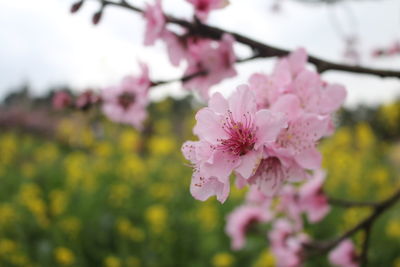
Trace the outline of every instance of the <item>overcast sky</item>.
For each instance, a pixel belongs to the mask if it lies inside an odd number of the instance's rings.
[[[69,8],[73,1],[69,0],[0,0],[0,99],[12,88],[26,82],[32,85],[34,94],[42,94],[49,86],[62,85],[70,85],[80,91],[88,87],[102,87],[118,82],[123,76],[135,73],[138,59],[149,64],[152,80],[179,77],[184,67],[177,69],[170,66],[161,43],[153,47],[142,47],[144,23],[140,15],[118,8],[107,8],[99,25],[94,27],[91,23],[91,17],[98,7],[96,1],[88,1],[77,15],[69,14]],[[231,4],[225,9],[212,13],[209,23],[247,35],[261,41],[288,49],[294,49],[300,46],[305,47],[311,54],[333,61],[342,61],[343,42],[341,37],[345,34],[358,33],[360,40],[359,48],[362,54],[362,65],[383,68],[400,69],[400,56],[384,59],[371,59],[370,52],[375,47],[386,46],[396,40],[400,40],[400,0],[392,0],[348,1],[344,4],[334,6],[316,5],[307,5],[294,1],[284,0],[280,14],[270,12],[271,0],[230,0]],[[389,101],[400,95],[400,80],[393,78],[382,79],[367,75],[357,75],[338,72],[326,72],[324,79],[344,84],[348,89],[348,98],[346,104],[352,106],[359,103],[374,104]],[[245,82],[253,71],[269,73],[274,60],[260,59],[238,66],[239,76],[222,83],[213,89],[227,94],[239,84]],[[164,0],[163,4],[167,13],[189,18],[192,13],[191,6],[184,0]],[[154,98],[158,98],[166,94],[180,95],[182,91],[177,83],[158,88],[152,92]],[[143,7],[145,2],[141,0],[134,0],[135,4]],[[247,51],[238,45],[235,49],[241,54]]]

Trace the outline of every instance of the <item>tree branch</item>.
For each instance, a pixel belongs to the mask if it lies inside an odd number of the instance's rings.
[[[328,197],[328,202],[332,205],[338,206],[346,208],[351,207],[375,207],[379,205],[379,202],[370,202],[352,201],[339,199],[332,197]]]
[[[347,231],[337,238],[330,241],[322,241],[305,244],[305,248],[308,249],[316,250],[321,253],[326,252],[330,250],[336,246],[341,242],[347,238],[351,237],[352,235],[356,233],[360,230],[369,228],[380,215],[385,211],[395,204],[400,198],[400,187],[394,194],[385,200],[375,205],[373,212],[366,218],[358,223],[357,225]]]
[[[372,226],[373,222],[371,220],[371,223],[367,224],[364,228],[364,233],[365,235],[362,247],[362,249],[360,257],[360,266],[363,267],[367,267],[368,263],[368,251],[370,238]]]
[[[185,20],[176,18],[171,16],[165,15],[168,23],[180,25],[182,27],[186,28],[190,34],[215,39],[220,39],[224,33],[232,34],[236,40],[236,41],[246,45],[253,49],[256,53],[258,57],[269,57],[284,56],[288,54],[288,50],[283,49],[268,45],[234,32],[227,31],[219,28],[203,24],[198,21],[194,22],[190,22]],[[381,77],[395,77],[400,78],[400,71],[369,68],[356,65],[350,65],[340,64],[324,60],[313,56],[309,56],[308,61],[313,64],[320,73],[330,70],[335,70],[363,74],[369,74]],[[131,10],[135,12],[143,13],[142,9],[130,4],[123,0],[116,2],[105,0],[98,0],[101,4],[101,12],[107,6],[116,6]]]

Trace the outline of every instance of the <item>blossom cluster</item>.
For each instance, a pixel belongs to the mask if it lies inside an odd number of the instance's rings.
[[[214,94],[209,101],[208,106],[198,111],[196,115],[197,122],[193,131],[199,137],[199,141],[187,141],[182,147],[183,154],[192,164],[194,168],[191,186],[191,193],[196,199],[204,200],[215,194],[220,202],[224,202],[229,195],[231,174],[236,174],[236,186],[241,187],[247,185],[255,187],[267,196],[276,195],[286,182],[303,180],[309,177],[309,171],[319,169],[321,165],[321,156],[316,146],[321,138],[332,133],[334,129],[332,114],[340,107],[346,96],[345,88],[338,84],[330,84],[322,80],[318,73],[311,71],[306,68],[307,55],[304,49],[299,49],[278,61],[272,74],[268,75],[258,73],[251,76],[248,84],[239,86],[235,92],[226,100],[219,92]]]
[[[174,32],[166,27],[166,23],[167,19],[163,13],[162,9],[161,0],[157,0],[154,5],[147,5],[144,15],[146,22],[146,29],[144,43],[146,45],[152,45],[158,40],[163,41],[166,47],[169,58],[172,65],[177,66],[185,60],[187,66],[185,72],[185,77],[192,76],[192,78],[183,81],[183,87],[186,89],[196,91],[205,99],[209,98],[208,94],[210,87],[222,81],[223,79],[235,76],[237,75],[234,65],[236,59],[233,48],[234,38],[228,34],[224,34],[219,41],[200,37],[187,34],[186,30],[181,29],[181,32]],[[204,22],[207,18],[210,11],[216,9],[222,8],[227,5],[227,0],[187,0],[194,6],[196,17]]]
[[[323,171],[317,169],[312,177],[300,186],[296,186],[289,184],[284,185],[278,199],[278,197],[266,196],[254,186],[249,190],[246,197],[245,203],[235,209],[227,218],[226,232],[231,239],[231,245],[234,250],[242,249],[245,245],[246,234],[259,224],[269,224],[272,226],[267,235],[271,250],[276,259],[277,266],[292,267],[301,266],[306,257],[306,245],[312,240],[304,231],[303,214],[307,219],[308,223],[313,224],[319,222],[329,213],[330,209],[327,198],[324,193],[323,186],[325,175]],[[359,259],[351,240],[345,240],[336,247],[329,255],[329,259],[332,264],[336,266],[347,267],[358,267]]]
[[[195,91],[205,100],[209,99],[209,89],[223,80],[237,75],[234,65],[236,58],[233,48],[234,38],[228,34],[224,34],[219,41],[188,34],[182,27],[181,32],[172,31],[166,27],[167,18],[162,9],[161,0],[156,0],[154,4],[147,4],[142,15],[146,22],[144,45],[154,45],[156,41],[160,40],[164,42],[171,64],[178,67],[182,62],[186,62],[186,68],[182,82],[184,89]],[[87,94],[82,94],[81,103],[76,107],[83,108],[89,105],[101,102],[103,112],[107,117],[116,122],[129,124],[138,129],[143,129],[143,123],[147,116],[148,90],[154,84],[150,81],[148,67],[144,64],[140,64],[142,74],[138,76],[127,76],[119,85],[108,87],[103,89],[97,101],[92,101]],[[204,23],[212,10],[223,8],[229,3],[225,0],[187,0],[195,8],[195,17]],[[63,91],[54,97],[53,105],[57,110],[72,105],[71,97]]]

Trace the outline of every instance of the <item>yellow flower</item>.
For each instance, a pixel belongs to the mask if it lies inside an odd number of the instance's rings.
[[[167,219],[168,215],[167,210],[164,206],[160,205],[153,205],[148,208],[145,215],[146,219],[150,225],[151,230],[155,233],[160,233],[164,231],[166,227]]]
[[[18,198],[20,203],[28,209],[35,217],[38,223],[43,227],[47,227],[49,223],[47,212],[47,208],[46,204],[41,197],[41,189],[35,184],[31,183],[29,184],[23,184],[21,187]]]
[[[173,189],[171,185],[168,183],[155,183],[151,185],[150,190],[150,194],[156,199],[167,200],[171,199],[174,195]]]
[[[201,203],[197,212],[197,218],[200,222],[201,227],[206,231],[210,231],[214,229],[218,224],[219,219],[218,212],[217,208],[212,204],[213,203],[208,201],[205,203]]]
[[[17,245],[13,240],[5,239],[1,239],[0,242],[0,255],[4,255],[7,256],[7,255],[12,253],[17,249]]]
[[[68,202],[68,197],[66,193],[64,191],[60,190],[52,190],[50,193],[50,209],[53,215],[57,216],[62,214],[65,210],[67,206]]]
[[[107,267],[119,267],[121,266],[121,262],[120,259],[114,256],[109,256],[105,258],[104,262],[104,266]]]
[[[396,258],[393,264],[393,267],[400,267],[400,257]]]
[[[130,129],[129,130],[125,129],[121,134],[119,138],[119,149],[123,152],[127,154],[131,154],[136,151],[138,150],[140,142],[140,137],[134,130]]]
[[[119,172],[119,176],[125,180],[130,181],[137,183],[139,183],[143,182],[146,174],[146,170],[147,168],[145,162],[139,157],[133,154],[129,154],[129,155],[124,156],[120,162],[118,169],[120,173]]]
[[[1,150],[0,157],[0,165],[6,165],[10,163],[14,158],[17,152],[17,138],[15,135],[11,134],[6,134],[1,137],[0,142],[0,152]]]
[[[36,149],[34,156],[35,160],[40,164],[49,164],[53,162],[59,157],[59,153],[58,149],[56,145],[51,143],[48,143],[41,146],[40,145],[38,149]]]
[[[76,217],[72,216],[70,216],[63,219],[59,222],[59,226],[62,231],[66,233],[71,237],[77,237],[79,233],[81,228],[81,224],[80,220]]]
[[[143,241],[145,237],[145,233],[139,228],[132,225],[130,221],[126,218],[121,217],[117,219],[116,223],[116,227],[118,231],[121,236],[127,237],[133,241],[139,242]]]
[[[63,247],[57,247],[54,252],[54,256],[57,262],[62,265],[70,265],[74,263],[75,261],[75,257],[73,253],[70,249]]]
[[[15,207],[14,207],[9,203],[1,203],[0,206],[0,215],[1,213],[0,220],[0,225],[9,225],[16,221],[18,219],[18,215],[15,211]]]
[[[375,140],[375,137],[373,132],[370,126],[366,123],[361,123],[356,125],[356,138],[358,145],[361,149],[366,149],[370,147],[372,147],[371,146]]]
[[[400,222],[397,220],[391,220],[388,224],[386,228],[386,232],[389,237],[398,238],[400,238]]]
[[[159,137],[155,136],[149,139],[149,149],[152,154],[162,156],[168,155],[172,153],[177,150],[177,145],[174,139],[173,139],[169,137]]]
[[[155,127],[155,133],[160,134],[167,134],[171,132],[171,124],[169,120],[163,119],[162,120],[158,120],[155,124],[154,129]]]
[[[212,259],[212,262],[213,266],[218,267],[230,267],[234,263],[234,259],[232,255],[228,253],[222,252],[224,253],[219,253],[215,255]]]
[[[137,257],[132,256],[128,256],[130,257],[127,257],[126,262],[126,266],[129,267],[139,267],[141,266],[140,261]]]
[[[258,258],[253,265],[253,267],[274,267],[275,265],[275,258],[273,254],[272,254],[270,250],[265,250],[260,254]]]
[[[24,177],[30,179],[34,176],[36,172],[33,164],[31,163],[23,163],[21,167],[21,172]]]
[[[131,191],[130,187],[125,184],[121,184],[116,184],[112,185],[110,191],[109,196],[109,200],[111,204],[117,207],[120,206],[127,201],[130,196],[131,192]]]
[[[104,142],[97,142],[95,148],[94,146],[95,153],[97,156],[105,158],[109,157],[113,152],[113,147],[110,143]]]

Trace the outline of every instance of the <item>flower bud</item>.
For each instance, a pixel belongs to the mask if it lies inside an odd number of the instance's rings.
[[[80,0],[82,1],[79,1],[75,3],[71,6],[70,11],[72,13],[76,13],[82,6],[84,2],[84,0]]]

